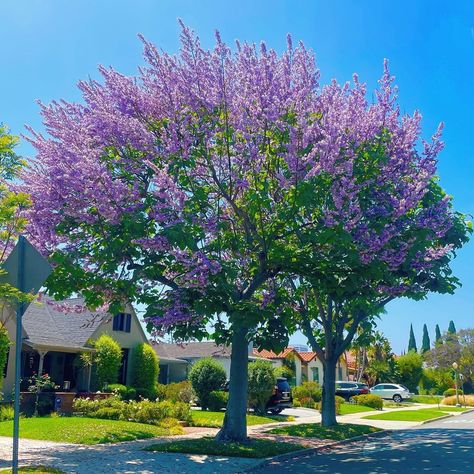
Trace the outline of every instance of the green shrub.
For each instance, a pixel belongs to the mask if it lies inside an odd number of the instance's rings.
[[[138,402],[134,401],[129,402],[120,400],[117,396],[99,400],[92,400],[79,398],[74,400],[73,405],[74,413],[87,417],[94,418],[101,418],[119,420],[124,420],[142,423],[153,424],[157,424],[167,419],[175,419],[187,422],[191,421],[191,416],[190,405],[180,402],[162,401],[164,402],[142,401]]]
[[[454,383],[450,370],[438,368],[435,369],[429,368],[423,370],[423,375],[420,382],[420,394],[433,395],[441,395],[448,389],[453,387]]]
[[[190,381],[181,381],[181,382],[166,384],[157,384],[156,388],[157,390],[158,399],[162,400],[181,401],[189,404],[193,399],[194,395]]]
[[[454,388],[450,388],[446,390],[445,390],[443,394],[444,398],[445,397],[455,396],[456,394],[456,389]],[[463,391],[461,389],[457,389],[459,390],[457,391],[459,395],[463,395]]]
[[[0,392],[2,387],[4,370],[6,365],[7,360],[7,356],[11,342],[10,342],[8,333],[5,327],[1,327],[0,330]]]
[[[156,388],[159,372],[159,361],[155,351],[148,343],[140,343],[134,348],[132,365],[133,369],[133,385],[135,388],[146,389],[153,392]]]
[[[97,370],[97,382],[101,390],[108,384],[114,384],[118,381],[118,376],[122,361],[122,351],[118,343],[110,336],[106,334],[104,334],[99,337],[95,343],[96,352],[94,358]]]
[[[357,405],[361,405],[373,408],[378,410],[382,410],[383,406],[383,399],[377,395],[369,394],[362,395],[360,395],[353,397]]]
[[[276,383],[273,366],[271,362],[263,360],[257,360],[257,361],[250,363],[248,367],[248,396],[249,406],[254,409],[255,413],[261,415],[266,414],[266,410],[267,404],[273,393]]]
[[[8,421],[13,420],[14,416],[14,410],[12,406],[5,405],[7,406],[1,406],[0,409],[0,422],[3,421]]]
[[[228,393],[223,391],[212,391],[209,395],[208,402],[208,406],[209,410],[214,411],[219,411],[221,410],[227,406],[228,398]]]
[[[158,384],[154,384],[156,385],[153,387],[137,387],[135,388],[136,392],[136,398],[139,399],[143,399],[155,401],[158,399]]]
[[[316,402],[310,397],[306,396],[299,399],[298,398],[301,407],[310,408],[315,408],[318,402]]]
[[[304,382],[299,386],[295,387],[292,392],[293,396],[301,400],[304,398],[310,398],[314,402],[320,402],[322,398],[322,391],[317,382]]]
[[[224,367],[217,361],[209,357],[201,359],[193,364],[189,373],[189,379],[197,398],[198,405],[204,410],[208,408],[209,394],[213,391],[222,389],[226,381],[226,373]]]
[[[400,383],[406,386],[411,392],[415,393],[417,389],[423,374],[423,360],[421,355],[414,351],[410,351],[406,354],[401,356],[397,359],[397,366],[400,378]]]
[[[342,397],[336,395],[335,398],[335,407],[336,415],[340,415],[341,413],[341,405],[345,403],[345,399]],[[321,401],[314,404],[314,408],[318,409],[321,413],[322,411],[322,401]]]
[[[297,398],[293,398],[293,407],[298,408],[296,407],[301,407],[302,405],[299,399]]]
[[[122,400],[132,400],[136,399],[137,396],[136,389],[130,386],[126,386],[121,384],[112,384],[108,386],[108,390],[114,393]]]

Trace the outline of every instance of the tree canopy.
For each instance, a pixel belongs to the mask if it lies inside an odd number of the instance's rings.
[[[408,346],[408,352],[413,351],[417,352],[417,348],[416,339],[414,333],[412,323],[410,326],[410,330]]]
[[[430,345],[431,345],[428,331],[427,326],[425,323],[423,326],[423,332],[422,341],[421,352],[424,353],[425,353],[430,350]]]

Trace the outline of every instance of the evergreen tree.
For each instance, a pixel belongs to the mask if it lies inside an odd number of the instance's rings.
[[[408,352],[413,351],[417,352],[417,347],[413,329],[412,324],[410,326],[410,333],[408,347]]]
[[[428,331],[427,326],[425,323],[423,326],[423,333],[422,342],[421,353],[425,354],[424,353],[430,350],[430,339]]]
[[[435,342],[437,343],[441,342],[441,338],[442,338],[439,326],[440,325],[436,324],[435,331]]]
[[[451,320],[449,323],[448,329],[448,333],[452,334],[456,334],[456,329],[453,321]]]

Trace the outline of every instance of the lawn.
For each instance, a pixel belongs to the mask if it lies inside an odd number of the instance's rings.
[[[432,404],[437,404],[443,399],[443,395],[413,395],[412,398],[407,400],[407,401],[419,403]]]
[[[374,415],[364,417],[364,419],[377,420],[404,421],[420,422],[438,418],[446,415],[448,410],[443,411],[439,409],[433,407],[433,408],[422,409],[418,410],[405,410],[395,411]]]
[[[196,410],[192,410],[192,420],[191,425],[201,427],[212,427],[221,428],[223,421],[225,412],[215,412]],[[254,415],[247,415],[247,425],[253,425],[266,424],[285,421],[294,421],[293,417],[281,415],[263,417]]]
[[[375,411],[375,409],[373,408],[361,405],[352,404],[348,403],[345,403],[340,406],[340,415],[346,415],[356,413],[360,413],[370,411]]]
[[[131,422],[75,417],[41,417],[22,419],[20,423],[20,436],[24,438],[92,445],[100,443],[112,443],[180,434],[184,432],[180,426],[157,426]],[[0,422],[0,436],[12,436],[12,421]]]
[[[308,423],[306,424],[300,424],[292,426],[287,426],[274,429],[268,432],[272,434],[295,436],[312,438],[336,440],[344,440],[366,434],[373,433],[381,430],[371,426],[351,424],[341,424],[331,427],[324,427],[319,423]]]
[[[18,469],[19,474],[25,473],[42,474],[65,474],[64,471],[57,469],[44,466],[26,466],[24,467],[19,467],[19,471]],[[10,469],[0,469],[0,474],[5,474],[10,473],[13,471]]]
[[[195,454],[214,455],[232,457],[257,458],[264,458],[304,449],[300,444],[277,442],[270,440],[261,440],[253,439],[246,443],[227,443],[219,442],[212,438],[203,438],[199,439],[192,439],[155,444],[144,449],[155,452],[180,453]]]

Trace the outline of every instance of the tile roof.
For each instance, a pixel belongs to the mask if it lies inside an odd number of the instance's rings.
[[[253,349],[253,354],[258,357],[261,357],[269,359],[282,359],[287,358],[288,354],[293,353],[297,356],[304,361],[309,361],[302,357],[302,354],[309,354],[307,353],[302,353],[297,351],[293,348],[286,348],[278,354],[273,351],[262,349],[263,350]]]
[[[317,356],[316,352],[299,352],[300,357],[306,362],[309,362],[316,358]]]
[[[35,301],[29,305],[23,316],[23,327],[27,335],[26,343],[30,345],[62,347],[66,348],[77,349],[83,348],[91,337],[97,328],[104,320],[107,313],[100,313],[87,310],[83,312],[78,313],[74,311],[68,312],[59,311],[54,305],[50,304],[53,300],[49,297],[43,296],[41,302]],[[83,306],[84,302],[83,298],[75,298],[62,301],[61,303],[65,303],[72,306],[77,305]]]

